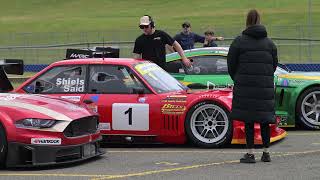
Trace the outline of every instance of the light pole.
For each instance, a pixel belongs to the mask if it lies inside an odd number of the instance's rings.
[[[311,12],[312,4],[311,0],[308,0],[308,38],[309,36],[308,40],[309,38],[308,44],[309,46],[308,51],[309,55],[308,53],[310,64],[312,61],[312,45],[311,41],[312,35],[312,20],[311,16],[312,14]]]

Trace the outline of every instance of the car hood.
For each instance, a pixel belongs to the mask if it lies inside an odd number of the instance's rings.
[[[90,116],[96,115],[84,106],[80,106],[74,103],[65,100],[47,96],[40,95],[20,94],[4,93],[0,93],[0,112],[1,112],[11,118],[12,121],[15,121],[27,118],[53,119],[61,121],[61,123],[53,129],[45,129],[48,131],[57,131],[62,132],[68,125],[71,121],[85,117]]]

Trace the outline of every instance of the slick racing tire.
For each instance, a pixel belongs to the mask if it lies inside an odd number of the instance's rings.
[[[296,111],[297,122],[304,127],[308,129],[320,129],[320,87],[313,87],[304,91],[299,97],[297,102]]]
[[[0,124],[0,169],[4,168],[6,163],[7,147],[7,140],[5,130],[1,123]]]
[[[231,142],[233,126],[232,128],[232,121],[228,119],[229,113],[224,107],[218,104],[211,102],[201,102],[192,107],[187,114],[185,122],[185,126],[186,132],[188,138],[194,145],[205,148],[219,147],[230,143]]]

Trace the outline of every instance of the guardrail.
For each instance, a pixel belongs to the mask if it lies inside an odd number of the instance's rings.
[[[68,48],[73,48],[82,49],[91,48],[95,46],[115,47],[120,49],[120,57],[126,58],[127,57],[132,57],[132,51],[134,43],[135,42],[131,40],[127,41],[110,41],[106,41],[102,42],[94,41],[88,42],[90,41],[83,42],[83,41],[72,43],[56,43],[52,44],[24,45],[16,45],[0,46],[0,56],[3,58],[15,58],[24,59],[25,64],[48,64],[65,58],[65,50]],[[320,39],[306,38],[293,38],[271,37],[271,38],[276,44],[278,48],[278,56],[282,63],[315,63],[320,57]],[[218,46],[229,46],[234,38],[230,38],[226,37],[224,41],[217,41]],[[202,47],[202,43],[197,43],[195,47]]]
[[[294,64],[288,63],[290,64],[283,64],[288,68],[293,71],[309,71],[307,72],[314,71],[320,71],[320,64]],[[43,69],[49,65],[46,64],[29,64],[24,66],[24,71],[27,72],[38,72],[42,70]]]

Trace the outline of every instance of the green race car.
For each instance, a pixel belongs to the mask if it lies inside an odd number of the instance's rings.
[[[274,78],[276,86],[275,90],[276,96],[276,117],[280,121],[279,126],[284,127],[293,127],[300,125],[309,129],[320,129],[320,72],[291,72],[285,68],[277,67]],[[208,48],[200,48],[185,51],[185,55],[193,62],[192,68],[186,68],[181,62],[180,56],[176,53],[167,54],[166,58],[167,64],[167,71],[173,75],[177,79],[184,84],[193,89],[210,89],[227,88],[233,86],[233,82],[228,74],[227,61],[228,48],[220,47],[212,47]]]

